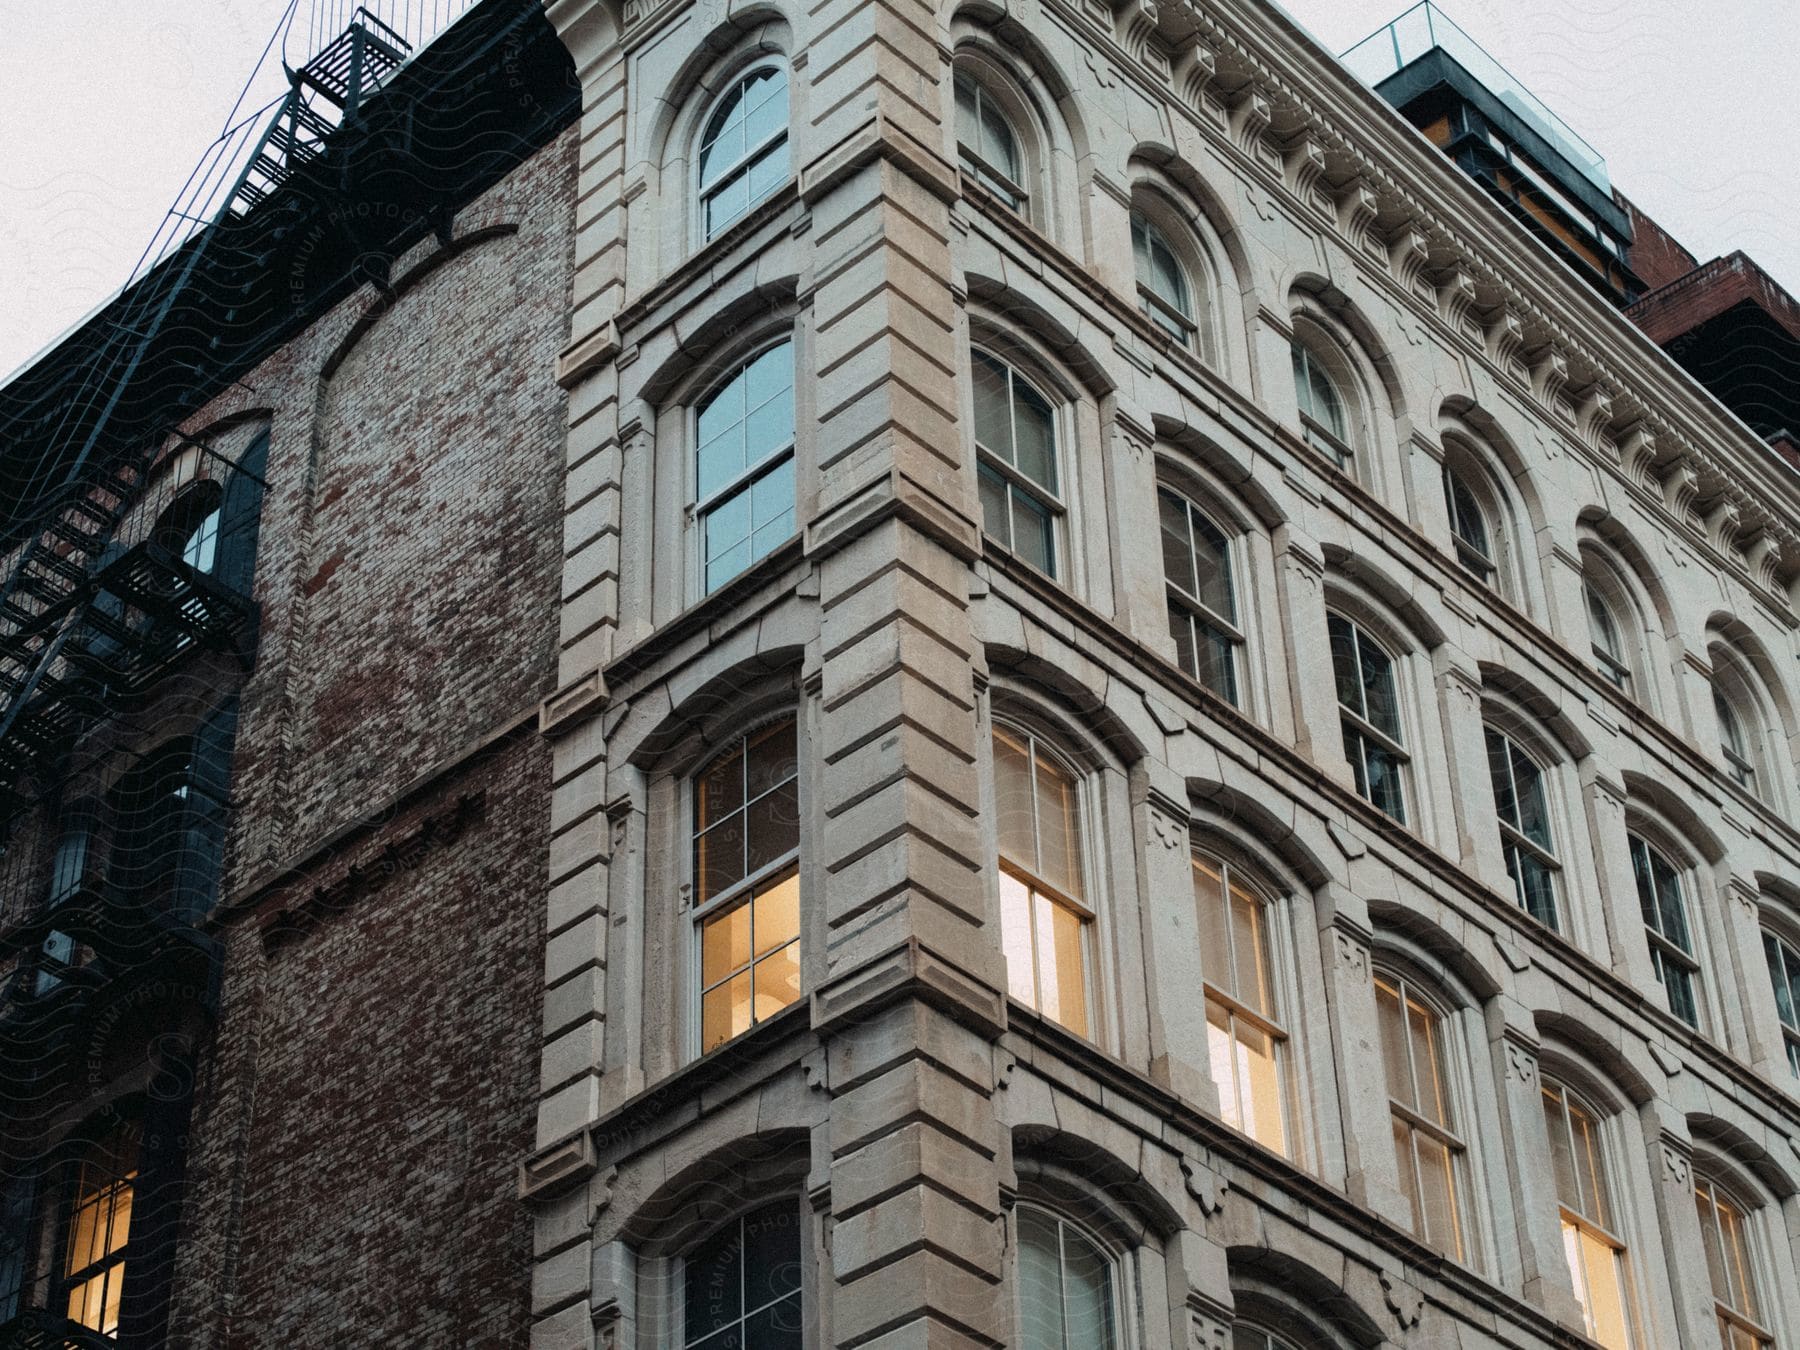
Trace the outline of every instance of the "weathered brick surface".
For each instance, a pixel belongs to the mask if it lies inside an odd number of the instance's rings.
[[[537,1044],[536,975],[542,944],[542,860],[547,822],[548,751],[527,732],[486,753],[231,925],[215,1055],[199,1086],[178,1317],[181,1344],[229,1346],[500,1346],[520,1343],[528,1310],[530,1225],[514,1194],[516,1160],[529,1145]],[[418,856],[389,873],[379,860],[385,847],[448,815],[470,793],[483,793],[483,810],[454,840],[420,844]],[[281,910],[341,882],[357,866],[386,882],[352,888],[308,924],[282,919]],[[263,925],[284,936],[268,946]]]

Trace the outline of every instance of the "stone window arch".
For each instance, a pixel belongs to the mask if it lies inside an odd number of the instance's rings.
[[[1210,366],[1221,366],[1221,341],[1218,329],[1219,268],[1209,248],[1187,222],[1188,218],[1168,195],[1143,182],[1132,188],[1130,220],[1139,309],[1168,334],[1174,342]]]

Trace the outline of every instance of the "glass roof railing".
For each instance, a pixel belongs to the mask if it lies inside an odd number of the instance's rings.
[[[1611,196],[1610,178],[1604,158],[1560,119],[1429,0],[1423,1],[1340,56],[1341,62],[1360,79],[1373,88],[1436,48],[1442,50],[1542,137],[1605,195]]]

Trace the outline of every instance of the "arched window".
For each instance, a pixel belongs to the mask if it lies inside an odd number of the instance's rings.
[[[1546,1079],[1542,1086],[1542,1098],[1555,1175],[1564,1248],[1576,1296],[1582,1308],[1587,1337],[1609,1350],[1631,1350],[1630,1315],[1631,1296],[1626,1261],[1627,1245],[1618,1234],[1622,1229],[1608,1176],[1607,1155],[1598,1115],[1586,1102],[1562,1084]]]
[[[1782,935],[1764,928],[1762,935],[1765,957],[1771,980],[1788,1063],[1794,1077],[1800,1081],[1800,947]]]
[[[1033,1204],[1021,1203],[1016,1208],[1021,1350],[1116,1350],[1119,1344],[1114,1262],[1098,1241],[1059,1214]]]
[[[1715,1179],[1696,1176],[1695,1199],[1712,1287],[1721,1343],[1725,1350],[1766,1350],[1774,1345],[1773,1335],[1767,1328],[1759,1268],[1760,1259],[1748,1209]]]
[[[1593,657],[1602,674],[1620,691],[1630,695],[1635,693],[1638,659],[1638,626],[1628,588],[1611,566],[1603,564],[1591,554],[1586,557],[1583,591]]]
[[[1173,246],[1160,228],[1140,209],[1132,210],[1130,223],[1140,309],[1185,348],[1200,352],[1199,326],[1189,280]]]
[[[1284,1156],[1293,1156],[1291,1077],[1284,1010],[1281,1005],[1275,956],[1277,941],[1272,904],[1240,880],[1227,863],[1197,851],[1192,858],[1198,929],[1203,944],[1210,1067],[1219,1092],[1221,1116],[1227,1123]]]
[[[1486,747],[1505,863],[1520,907],[1553,930],[1558,930],[1557,877],[1560,866],[1556,855],[1543,771],[1534,759],[1510,737],[1490,726],[1485,729]]]
[[[1665,854],[1634,833],[1628,838],[1634,877],[1651,958],[1657,979],[1664,986],[1670,1012],[1694,1028],[1700,1027],[1700,966],[1681,874]]]
[[[959,157],[963,170],[1015,211],[1029,216],[1029,195],[1024,184],[1028,174],[1017,131],[992,90],[965,65],[959,65],[954,80],[956,127]]]
[[[1751,794],[1758,793],[1757,767],[1752,757],[1755,752],[1732,701],[1716,682],[1712,691],[1713,706],[1719,729],[1721,753],[1729,778]]]
[[[980,492],[985,533],[1004,547],[1053,578],[1058,574],[1059,522],[1065,510],[1059,495],[1060,477],[1055,416],[1050,401],[1010,365],[978,347],[972,351],[973,395]]]
[[[1090,931],[1094,916],[1086,904],[1083,874],[1083,815],[1077,774],[1029,732],[995,725],[992,741],[998,832],[1002,938],[1011,995],[1077,1034],[1092,1036],[1089,959]]]
[[[1292,346],[1292,365],[1302,424],[1308,442],[1332,459],[1341,470],[1350,471],[1353,457],[1351,430],[1345,399],[1323,359],[1312,347],[1296,339]]]
[[[742,363],[696,407],[694,514],[700,528],[704,589],[709,593],[762,558],[795,533],[794,455],[795,451],[794,360],[792,340],[784,340]]]
[[[1381,972],[1375,978],[1377,1010],[1389,1096],[1394,1146],[1401,1188],[1411,1207],[1413,1230],[1421,1239],[1438,1246],[1459,1262],[1468,1262],[1473,1252],[1469,1234],[1467,1149],[1459,1130],[1452,1084],[1446,1021],[1435,1005],[1397,974]]]
[[[168,553],[199,573],[211,573],[216,562],[224,490],[218,481],[205,479],[187,488],[157,520],[152,533],[153,541]]]
[[[1352,768],[1357,793],[1401,824],[1406,822],[1404,778],[1408,755],[1404,746],[1397,677],[1392,656],[1357,624],[1335,612],[1328,615],[1328,630],[1341,719],[1344,748]]]
[[[788,122],[789,118],[787,71],[779,65],[763,64],[734,80],[706,120],[696,160],[704,239],[711,239],[789,178]]]
[[[801,994],[798,758],[795,721],[791,717],[742,736],[695,777],[693,788],[693,859],[694,915],[698,948],[700,1051],[706,1053],[795,1002]]]
[[[1458,559],[1462,566],[1484,585],[1494,584],[1498,578],[1497,532],[1482,501],[1483,496],[1467,471],[1446,463],[1443,473],[1444,492]]]
[[[57,1281],[65,1316],[77,1325],[111,1338],[118,1333],[128,1265],[132,1255],[131,1225],[139,1166],[140,1122],[134,1117],[124,1117],[106,1129],[72,1156]]]
[[[802,1344],[804,1325],[802,1285],[802,1219],[797,1202],[784,1199],[743,1215],[720,1228],[687,1254],[682,1263],[682,1327],[679,1345],[685,1350],[797,1350]]]
[[[1182,668],[1231,704],[1238,704],[1237,651],[1244,641],[1237,622],[1230,543],[1222,531],[1188,498],[1166,487],[1157,491],[1170,629]]]

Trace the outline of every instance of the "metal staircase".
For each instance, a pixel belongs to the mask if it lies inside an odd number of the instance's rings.
[[[228,293],[236,276],[264,264],[247,220],[303,174],[316,181],[332,169],[332,138],[406,59],[412,48],[395,30],[359,6],[342,32],[299,69],[287,68],[288,90],[275,104],[247,154],[223,153],[240,166],[222,197],[207,196],[208,170],[169,214],[156,260],[128,292],[125,303],[75,383],[61,398],[57,425],[44,427],[47,455],[56,454],[68,465],[60,490],[46,495],[0,589],[0,829],[35,797],[86,726],[108,714],[110,700],[153,677],[162,663],[154,660],[121,670],[118,652],[154,631],[171,654],[241,624],[246,616],[235,598],[147,540],[110,559],[121,523],[137,508],[154,477],[162,434],[138,440],[136,449],[108,450],[109,428],[132,381],[198,281],[209,294]],[[148,618],[134,626],[118,621],[125,609]]]

